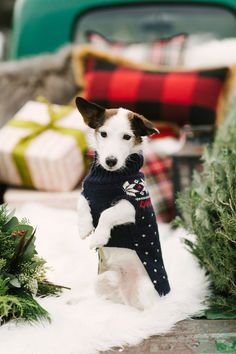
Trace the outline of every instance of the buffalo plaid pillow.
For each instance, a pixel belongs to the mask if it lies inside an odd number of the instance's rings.
[[[97,32],[93,31],[87,31],[86,35],[88,43],[92,44],[94,46],[99,49],[109,51],[109,53],[118,54],[135,61],[138,62],[148,63],[156,65],[171,66],[178,66],[182,64],[182,60],[185,46],[187,38],[187,34],[180,34],[167,38],[159,39],[150,43],[127,43],[115,41],[110,41],[104,36]]]
[[[145,69],[139,64],[135,64],[120,57],[110,55],[106,53],[90,49],[82,53],[75,62],[77,78],[80,84],[84,85],[83,97],[106,107],[124,107],[144,115],[151,120],[175,123],[181,126],[187,124],[197,125],[214,124],[217,118],[218,120],[222,112],[217,110],[218,107],[222,107],[223,94],[229,74],[229,69],[226,67],[211,69],[184,71],[158,71]]]

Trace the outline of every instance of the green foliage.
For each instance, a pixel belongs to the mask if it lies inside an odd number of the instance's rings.
[[[35,231],[26,218],[20,221],[14,216],[14,213],[8,213],[6,205],[0,206],[0,324],[11,319],[34,321],[40,319],[49,319],[49,314],[38,303],[35,298],[36,295],[40,296],[57,295],[60,293],[62,287],[49,283],[46,278],[46,274],[45,261],[37,255],[35,247]]]
[[[236,104],[230,110],[224,122],[218,130],[213,146],[206,148],[203,158],[203,173],[195,173],[191,186],[178,196],[177,204],[181,214],[176,223],[184,227],[191,233],[195,234],[197,237],[196,245],[186,240],[186,243],[191,251],[198,259],[201,265],[205,267],[210,277],[213,293],[211,299],[211,306],[230,312],[236,312]]]
[[[25,292],[21,292],[20,294],[16,295],[8,295],[0,296],[0,311],[2,318],[6,321],[12,319],[18,319],[16,320],[23,319],[32,322],[39,320],[37,319],[46,320],[50,320],[49,315],[46,310],[41,307],[37,302],[29,293]]]

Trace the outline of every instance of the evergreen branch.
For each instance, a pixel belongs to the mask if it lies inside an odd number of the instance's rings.
[[[194,173],[193,180],[190,186],[184,192],[180,193],[177,199],[177,204],[181,215],[175,223],[182,226],[191,233],[196,234],[196,243],[192,244],[187,240],[185,241],[189,249],[199,261],[200,265],[204,267],[209,275],[213,291],[210,300],[211,305],[219,307],[228,311],[236,311],[236,273],[234,267],[236,263],[236,166],[236,102],[233,103],[223,123],[219,128],[212,146],[205,149],[203,156],[203,171],[200,173]]]
[[[19,242],[18,247],[14,256],[10,264],[10,268],[9,272],[12,273],[14,273],[17,267],[17,264],[19,264],[20,257],[21,258],[25,243],[26,231],[25,234],[22,235]]]
[[[50,320],[48,312],[38,303],[34,296],[38,290],[39,296],[58,295],[63,288],[68,289],[67,287],[56,285],[47,281],[46,276],[46,270],[45,261],[37,256],[34,242],[36,230],[25,220],[20,221],[14,216],[14,212],[8,213],[6,205],[0,206],[0,325],[12,319],[17,320],[23,320],[31,322],[39,320]]]
[[[22,254],[23,253],[25,253],[27,249],[33,240],[35,236],[36,231],[36,227],[33,231],[32,235],[30,237],[24,245],[23,250]]]
[[[46,285],[55,287],[59,289],[71,290],[71,288],[69,287],[64,286],[48,282],[49,281],[45,281],[43,282],[39,282],[43,285]]]

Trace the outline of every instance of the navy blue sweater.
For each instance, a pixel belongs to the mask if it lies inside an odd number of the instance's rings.
[[[82,193],[88,201],[91,209],[94,227],[96,228],[101,213],[106,209],[117,203],[119,200],[126,199],[134,206],[136,211],[135,224],[129,224],[116,226],[112,229],[109,241],[105,247],[116,247],[127,248],[135,250],[151,279],[155,288],[160,296],[165,295],[170,291],[170,288],[167,275],[164,267],[159,239],[159,235],[155,215],[148,192],[145,185],[143,173],[139,171],[143,164],[143,155],[133,154],[127,160],[125,169],[112,172],[105,170],[102,166],[98,164],[95,156],[94,162],[89,173],[83,183],[83,189]]]

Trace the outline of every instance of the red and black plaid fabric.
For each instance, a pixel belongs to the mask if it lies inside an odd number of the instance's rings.
[[[174,218],[175,214],[174,196],[173,185],[171,177],[172,158],[168,157],[162,158],[158,157],[155,153],[145,156],[145,162],[142,171],[144,172],[146,181],[151,198],[154,209],[157,216],[157,220],[161,222],[170,222]]]
[[[87,56],[85,60],[85,77],[86,85],[84,97],[108,108],[123,107],[142,114],[150,120],[176,123],[180,126],[187,124],[198,125],[211,124],[215,124],[218,103],[229,71],[226,67],[216,69],[188,71],[175,71],[171,72],[167,71],[147,71],[131,68],[122,64],[116,63],[112,60],[97,57],[93,56]]]

